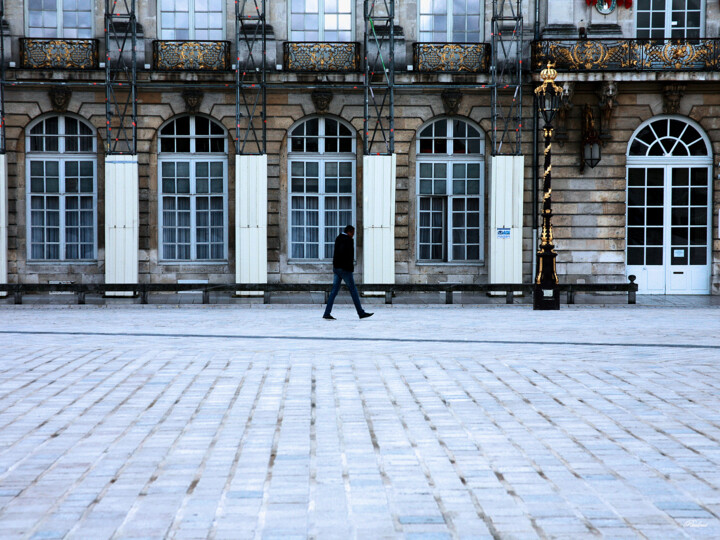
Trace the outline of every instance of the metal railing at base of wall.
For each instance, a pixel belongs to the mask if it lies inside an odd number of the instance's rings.
[[[213,284],[199,283],[181,284],[177,283],[165,284],[21,284],[0,284],[0,290],[12,294],[15,304],[22,304],[22,295],[33,293],[75,293],[78,304],[85,304],[87,294],[131,293],[135,296],[139,296],[142,304],[148,304],[149,293],[202,292],[202,304],[210,304],[210,293],[263,292],[263,303],[270,303],[272,292],[324,292],[326,301],[332,284],[289,284],[285,283],[261,284]],[[445,304],[452,304],[454,292],[477,293],[505,293],[506,304],[513,304],[515,293],[532,295],[535,284],[357,284],[359,292],[371,292],[384,294],[386,304],[392,304],[395,293],[408,292],[445,292]],[[638,286],[635,282],[635,276],[629,276],[628,283],[607,283],[559,284],[560,292],[566,293],[567,304],[575,304],[575,293],[601,292],[606,293],[627,293],[629,304],[635,304]]]

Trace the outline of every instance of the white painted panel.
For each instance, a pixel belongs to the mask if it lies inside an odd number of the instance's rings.
[[[0,283],[4,284],[8,282],[8,188],[7,165],[7,154],[0,154]],[[8,293],[0,292],[0,296],[5,296]]]
[[[267,155],[251,156],[241,155],[236,158],[236,283],[267,283]]]
[[[129,155],[107,155],[105,164],[105,283],[138,283],[139,240],[138,169],[137,156]],[[132,293],[107,293],[122,296]]]
[[[364,156],[363,171],[363,283],[395,283],[395,257],[394,234],[395,209],[396,169],[396,155],[387,156]]]
[[[488,232],[490,238],[489,267],[489,283],[522,283],[522,235],[524,167],[524,156],[492,156],[491,161],[491,174],[489,190],[490,200]]]

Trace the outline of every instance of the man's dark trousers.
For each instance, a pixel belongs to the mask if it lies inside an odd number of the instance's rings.
[[[333,286],[329,296],[328,302],[325,311],[324,316],[330,315],[335,298],[339,291],[341,285],[341,281],[345,281],[350,293],[359,317],[364,313],[356,286],[355,285],[352,271],[344,270],[340,268],[333,268],[334,276]]]

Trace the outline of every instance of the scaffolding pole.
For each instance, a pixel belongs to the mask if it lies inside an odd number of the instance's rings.
[[[394,0],[364,0],[364,18],[365,22],[364,45],[365,66],[364,87],[364,123],[363,138],[365,155],[390,155],[394,153],[394,30],[394,16],[395,4]],[[386,52],[383,55],[383,43],[387,43]],[[370,53],[371,45],[375,45],[375,49]]]
[[[106,154],[137,154],[137,96],[136,47],[137,41],[136,0],[106,0],[105,27],[106,60],[105,65],[106,82],[105,86],[106,96]]]
[[[4,0],[0,0],[0,154],[5,154],[6,150],[5,117],[5,71],[4,22]]]
[[[241,155],[261,155],[266,154],[267,137],[266,132],[266,90],[267,86],[266,75],[267,71],[266,60],[266,0],[236,0],[236,72],[236,154]]]
[[[491,79],[492,97],[492,155],[522,155],[521,147],[522,131],[522,65],[523,43],[523,21],[521,7],[521,0],[493,0],[492,32],[491,30],[492,45]]]

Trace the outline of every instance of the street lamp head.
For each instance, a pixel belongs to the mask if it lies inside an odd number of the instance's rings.
[[[544,83],[534,90],[537,101],[539,110],[546,124],[551,124],[555,116],[561,105],[563,96],[563,89],[554,82],[558,72],[554,68],[554,64],[549,62],[546,68],[541,71],[541,76]]]

